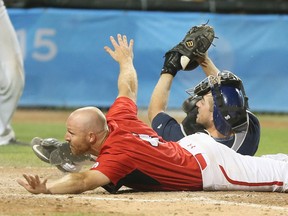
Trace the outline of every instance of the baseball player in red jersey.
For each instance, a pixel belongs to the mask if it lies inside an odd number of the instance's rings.
[[[137,108],[134,102],[130,99],[126,97],[119,97],[112,106],[106,116],[108,124],[110,130],[110,134],[106,140],[95,165],[93,166],[92,170],[97,170],[108,176],[112,183],[120,187],[119,183],[138,190],[202,190],[202,179],[200,169],[194,157],[177,143],[164,141],[161,137],[158,137],[157,133],[137,118]]]
[[[71,113],[66,122],[67,131],[65,137],[71,148],[72,154],[79,155],[86,153],[97,156],[96,162],[90,170],[78,173],[72,173],[52,182],[47,182],[47,179],[41,180],[38,176],[23,174],[25,180],[19,179],[18,183],[28,191],[35,194],[44,193],[58,194],[79,193],[109,184],[115,187],[115,191],[123,185],[138,190],[146,191],[173,190],[244,190],[288,192],[288,163],[270,159],[240,155],[226,146],[219,144],[207,134],[197,133],[186,137],[177,142],[171,142],[165,141],[146,125],[137,118],[137,108],[136,103],[138,88],[137,75],[133,63],[133,39],[128,44],[126,36],[117,34],[118,41],[111,37],[111,42],[115,50],[105,47],[105,49],[120,66],[120,71],[118,79],[118,96],[106,116],[96,107],[86,107],[78,109]]]

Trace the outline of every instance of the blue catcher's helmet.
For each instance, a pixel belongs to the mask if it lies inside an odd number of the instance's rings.
[[[193,93],[190,88],[187,91],[188,94],[194,94],[202,96],[206,94],[211,91],[213,98],[214,102],[213,115],[214,124],[216,128],[221,134],[225,135],[229,135],[232,131],[237,132],[237,129],[241,130],[245,124],[247,124],[248,119],[246,110],[248,109],[248,102],[241,79],[236,76],[232,73],[228,71],[222,71],[224,72],[218,73],[217,77],[213,76],[208,76],[193,89]]]
[[[213,118],[215,127],[220,133],[224,135],[228,135],[234,128],[234,130],[247,122],[247,116],[246,111],[245,98],[241,90],[231,86],[219,85],[214,85],[211,89],[214,101]]]

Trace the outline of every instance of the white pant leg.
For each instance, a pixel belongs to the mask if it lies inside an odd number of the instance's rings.
[[[281,161],[288,162],[288,156],[287,154],[279,153],[277,154],[272,154],[262,155],[261,157],[267,158],[271,158],[272,159]]]
[[[282,161],[274,160],[270,158],[246,156],[241,155],[224,145],[217,142],[208,135],[199,133],[184,138],[179,141],[180,145],[195,155],[199,153],[202,154],[207,164],[206,168],[202,170],[203,184],[203,190],[232,190],[255,191],[267,191],[288,192],[288,163]]]
[[[0,0],[0,145],[6,143],[15,136],[10,124],[14,113],[17,107],[18,102],[23,90],[24,86],[24,74],[23,61],[20,46],[18,41],[15,30],[13,27],[2,0]]]

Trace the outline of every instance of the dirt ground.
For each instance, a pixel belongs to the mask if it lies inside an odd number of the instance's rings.
[[[100,188],[78,195],[34,195],[30,194],[17,184],[16,180],[20,177],[22,173],[39,173],[41,178],[49,176],[50,180],[59,177],[64,174],[52,167],[16,169],[14,168],[0,167],[1,178],[0,183],[0,188],[1,192],[0,197],[0,215],[97,215],[145,215],[149,216],[170,215],[177,215],[181,216],[188,215],[218,216],[229,215],[278,216],[288,215],[288,194],[272,193],[246,192],[148,192],[132,192],[125,188],[116,195],[109,194]]]
[[[145,215],[149,216],[158,215],[177,215],[181,216],[190,215],[216,216],[229,215],[241,216],[246,215],[260,216],[264,215],[267,216],[288,215],[288,194],[274,193],[244,192],[233,191],[227,192],[147,192],[133,192],[126,188],[122,189],[119,194],[109,194],[100,188],[78,195],[32,195],[19,186],[16,181],[24,173],[37,173],[42,177],[49,177],[49,179],[54,179],[64,175],[54,167],[44,167],[34,168],[28,167],[24,168],[4,167],[0,166],[0,171],[1,175],[0,180],[0,215],[105,215],[115,215],[119,216],[126,215]],[[16,115],[17,120],[25,121],[26,117],[39,116],[36,118],[46,118],[50,120],[61,121],[66,119],[68,112],[46,112],[45,117],[41,117],[41,113],[26,111],[23,113],[19,111]]]

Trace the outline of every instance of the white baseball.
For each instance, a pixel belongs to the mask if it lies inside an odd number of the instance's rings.
[[[180,63],[182,67],[183,71],[185,69],[190,61],[190,59],[186,56],[182,55],[180,59]]]

